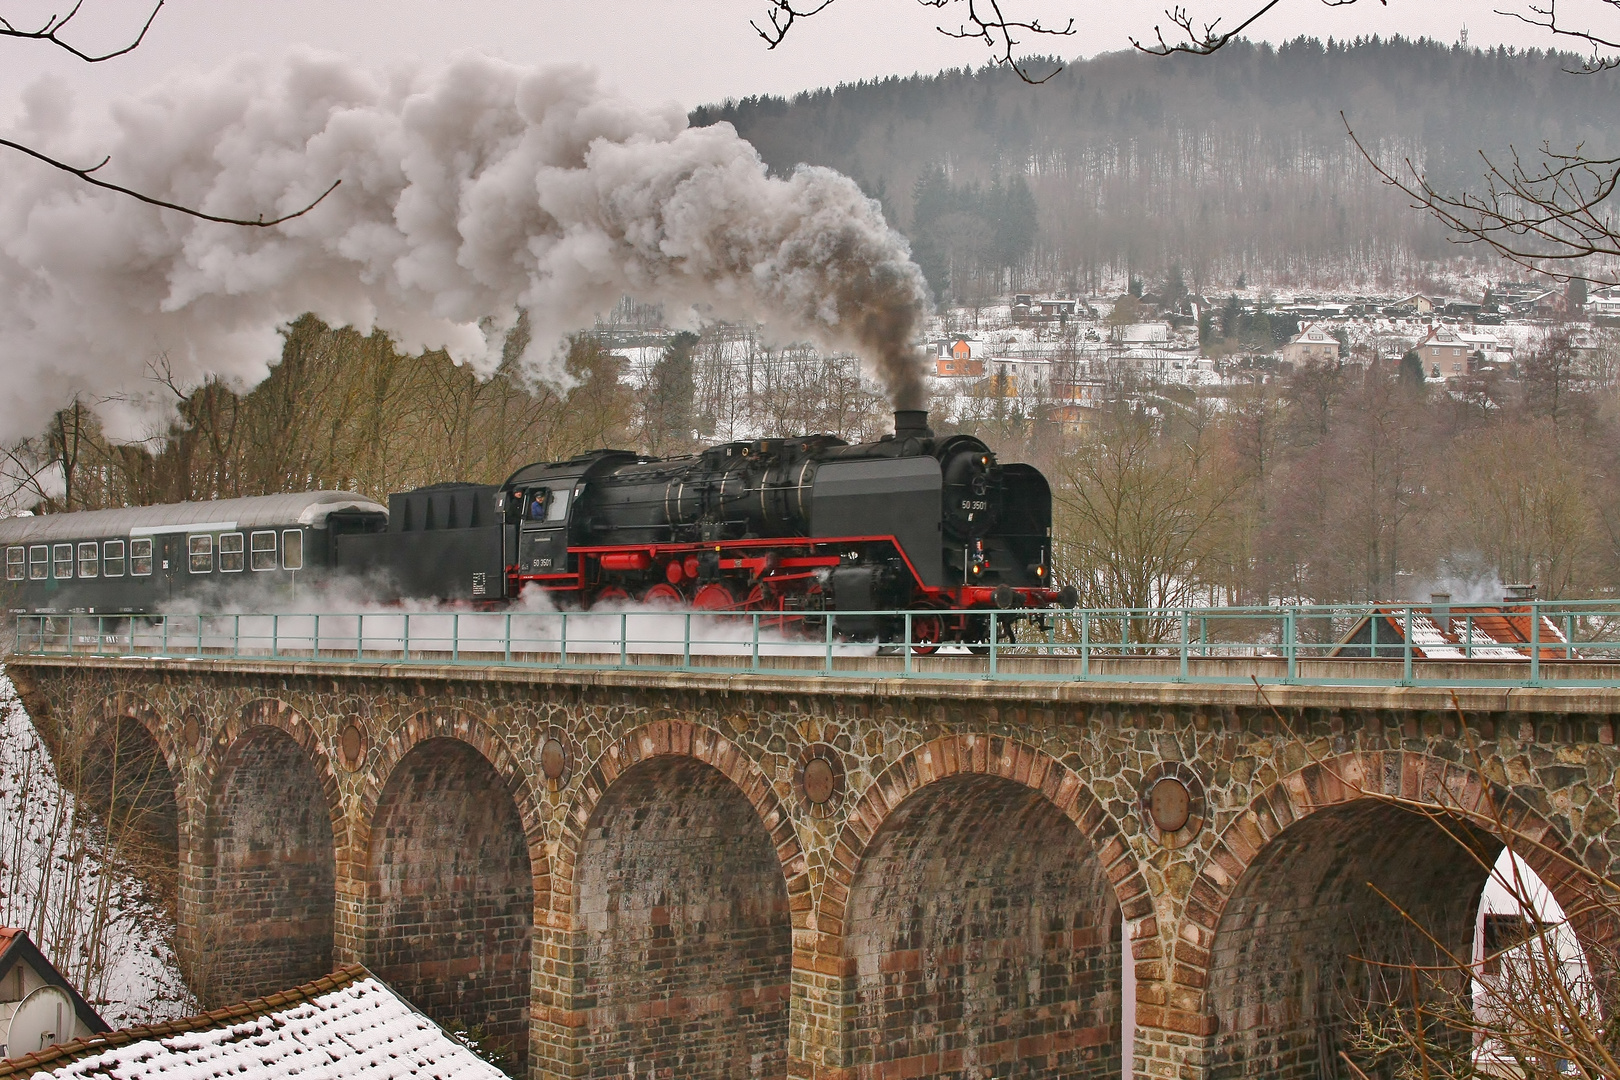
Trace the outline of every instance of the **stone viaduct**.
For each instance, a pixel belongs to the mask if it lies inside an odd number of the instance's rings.
[[[750,1078],[1119,1077],[1127,1052],[1136,1077],[1313,1077],[1335,1073],[1336,1023],[1359,978],[1345,956],[1407,939],[1392,900],[1466,951],[1486,866],[1503,843],[1487,806],[1534,847],[1612,873],[1620,856],[1615,736],[1620,690],[1465,690],[953,682],[838,676],[661,674],[339,663],[15,658],[7,667],[59,761],[72,753],[146,803],[159,875],[168,874],[190,971],[221,999],[277,991],[348,961],[364,962],[432,1016],[507,1045],[515,1074],[536,1077]],[[1558,895],[1569,892],[1567,863],[1531,853]]]

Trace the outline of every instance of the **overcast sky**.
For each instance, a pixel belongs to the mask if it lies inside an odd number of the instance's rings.
[[[436,59],[469,48],[526,64],[573,60],[597,65],[625,94],[652,102],[677,101],[686,107],[754,93],[783,93],[872,77],[983,63],[990,55],[982,44],[950,40],[935,30],[944,13],[910,0],[839,0],[816,18],[800,24],[782,47],[769,52],[748,23],[765,15],[764,0],[216,0],[168,0],[143,47],[129,56],[88,67],[43,44],[0,41],[0,115],[8,114],[22,88],[42,76],[71,80],[82,104],[139,90],[178,68],[213,66],[235,53],[270,52],[300,43],[341,52],[369,64],[404,58]],[[1362,0],[1350,7],[1328,7],[1320,0],[1285,0],[1250,33],[1275,42],[1304,33],[1326,38],[1398,33],[1454,41],[1466,23],[1472,44],[1547,45],[1546,35],[1493,11],[1503,0]],[[1129,47],[1129,36],[1150,37],[1155,23],[1164,21],[1163,4],[1114,0],[1021,0],[1042,5],[1050,24],[1074,16],[1078,34],[1031,44],[1031,50],[1085,56]],[[74,41],[90,49],[124,42],[148,12],[151,0],[87,0]],[[0,0],[0,13],[22,28],[64,8],[69,0]],[[1235,0],[1184,0],[1201,19],[1241,14],[1249,5]]]

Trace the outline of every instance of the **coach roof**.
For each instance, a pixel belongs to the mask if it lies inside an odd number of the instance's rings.
[[[325,527],[328,515],[338,511],[353,510],[386,515],[386,508],[353,492],[318,491],[253,497],[8,518],[0,519],[0,544],[42,543],[87,538],[199,531],[215,532],[294,525]]]

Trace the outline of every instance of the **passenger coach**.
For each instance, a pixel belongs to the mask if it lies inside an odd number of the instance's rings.
[[[334,565],[336,535],[386,529],[386,508],[351,492],[314,492],[0,519],[0,542],[5,554],[6,606],[13,613],[144,614],[181,599],[229,603],[234,595],[255,600],[294,595],[300,581]]]

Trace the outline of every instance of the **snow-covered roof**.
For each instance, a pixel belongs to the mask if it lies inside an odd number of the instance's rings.
[[[1320,344],[1324,345],[1331,344],[1335,345],[1339,344],[1337,339],[1311,322],[1295,337],[1288,344]]]
[[[0,1077],[77,1078],[236,1080],[244,1076],[298,1077],[315,1080],[505,1080],[504,1074],[443,1031],[359,965],[352,965],[293,990],[187,1019],[93,1036],[0,1064]]]
[[[386,513],[386,507],[353,492],[315,491],[307,492],[33,516],[22,516],[0,519],[0,544],[12,544],[191,531],[219,531],[293,525],[325,526],[328,514],[347,509]]]

